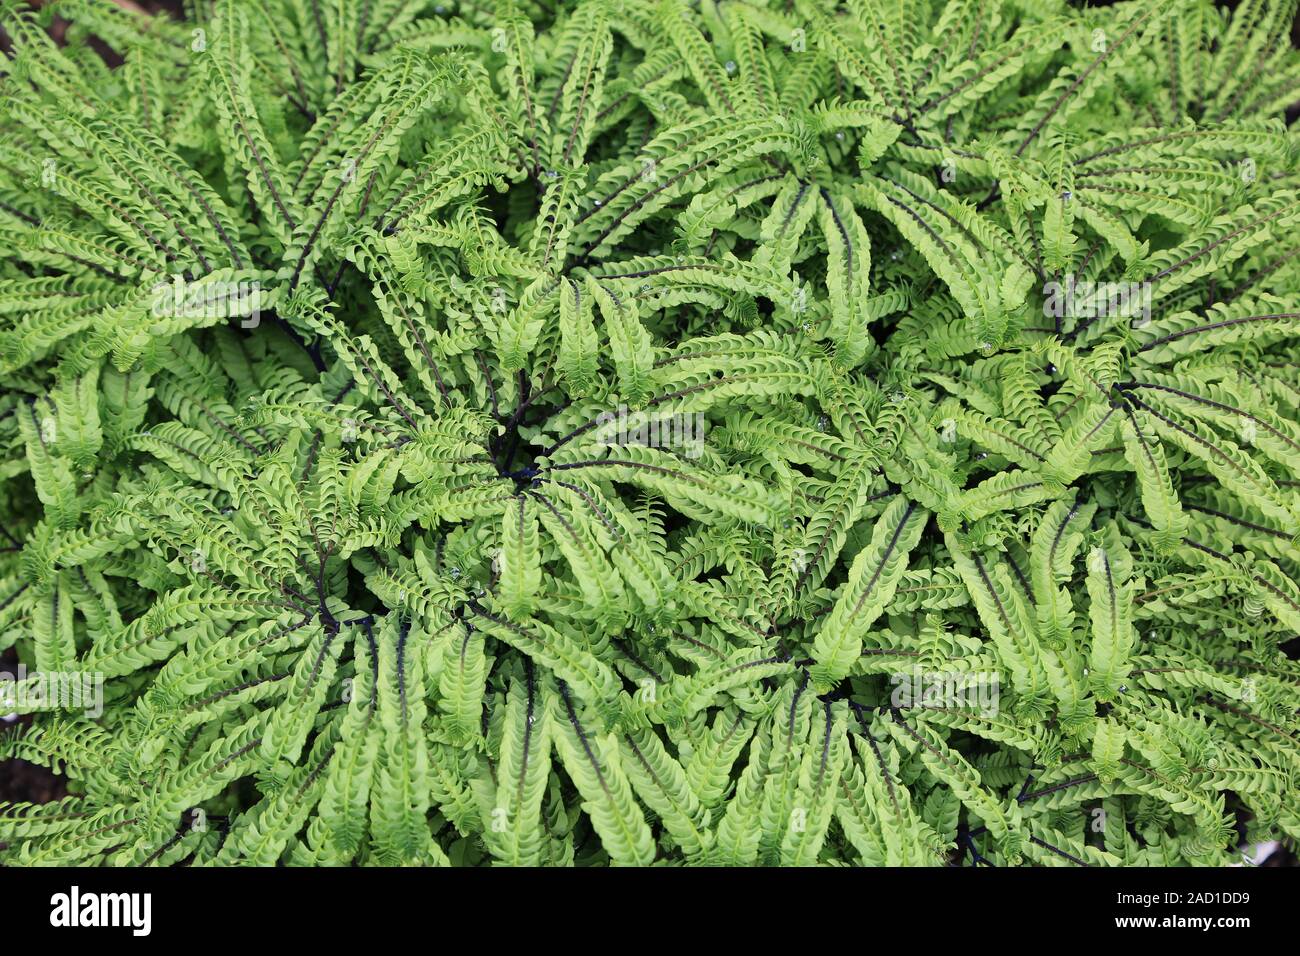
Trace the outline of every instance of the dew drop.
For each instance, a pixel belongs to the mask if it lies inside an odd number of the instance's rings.
[[[728,74],[734,74],[737,68],[737,64],[733,61],[730,60],[725,63],[725,69]]]

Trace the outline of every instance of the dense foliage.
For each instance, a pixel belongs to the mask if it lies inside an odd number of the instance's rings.
[[[431,2],[411,0],[196,0],[186,22],[137,17],[101,0],[56,0],[37,13],[3,7],[9,51],[0,68],[0,649],[15,646],[29,673],[0,691],[34,722],[0,738],[0,753],[60,769],[74,794],[53,804],[0,806],[5,859],[19,863],[206,864],[1223,864],[1248,840],[1300,837],[1300,666],[1284,652],[1300,631],[1300,181],[1284,109],[1300,96],[1300,60],[1287,41],[1296,0],[1246,0],[1231,16],[1205,0],[1142,0],[1086,10],[1052,0]],[[102,710],[50,692],[55,679],[103,689]],[[72,22],[60,46],[43,29],[53,14]]]

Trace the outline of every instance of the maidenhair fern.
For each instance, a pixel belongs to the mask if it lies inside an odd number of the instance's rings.
[[[1051,0],[750,0],[481,0],[223,0],[189,5],[186,21],[142,18],[101,0],[53,0],[36,13],[5,5],[0,118],[0,649],[16,648],[26,678],[0,685],[0,709],[33,716],[0,740],[0,758],[25,758],[65,773],[72,795],[56,804],[0,806],[6,862],[133,864],[1224,864],[1246,840],[1300,838],[1300,666],[1288,652],[1300,631],[1300,145],[1282,117],[1300,95],[1300,59],[1287,42],[1296,0],[1245,0],[1231,16],[1204,0],[1134,0],[1094,10]],[[57,46],[43,28],[54,14],[71,24]]]

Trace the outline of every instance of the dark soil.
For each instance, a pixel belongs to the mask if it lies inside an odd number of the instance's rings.
[[[21,760],[0,761],[0,805],[9,802],[30,802],[41,803],[61,798],[67,793],[63,780],[46,769]],[[12,648],[0,656],[0,672],[12,674],[16,671],[17,659]],[[17,723],[0,722],[0,734],[7,734],[19,731],[30,720],[20,719]]]

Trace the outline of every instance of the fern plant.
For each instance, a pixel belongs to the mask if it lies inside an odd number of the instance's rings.
[[[32,721],[0,738],[0,754],[59,769],[72,795],[53,804],[0,806],[3,860],[19,864],[1223,865],[1244,841],[1300,838],[1300,665],[1286,651],[1300,632],[1300,179],[1284,109],[1300,97],[1300,61],[1287,40],[1296,0],[1245,0],[1231,16],[1204,0],[1134,0],[1095,10],[1048,0],[701,1],[193,0],[185,22],[138,17],[101,0],[54,0],[39,12],[2,8],[9,49],[0,72],[0,477],[0,641],[30,669],[0,700]],[[77,709],[49,690],[56,675],[96,687],[103,706]],[[71,23],[61,47],[43,29],[53,14]]]

